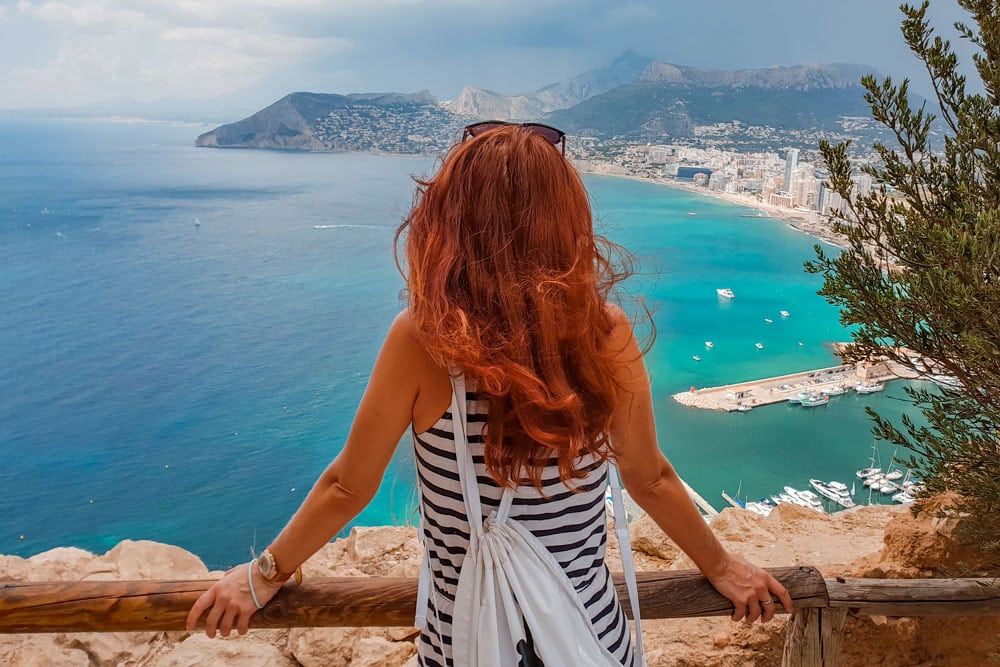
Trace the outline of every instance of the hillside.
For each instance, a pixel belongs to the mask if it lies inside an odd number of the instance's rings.
[[[853,65],[809,65],[733,71],[700,69],[655,62],[628,50],[609,65],[525,95],[510,96],[468,86],[456,100],[440,104],[427,90],[414,94],[385,93],[344,95],[302,92],[292,93],[243,120],[220,126],[198,137],[197,146],[228,148],[256,148],[327,151],[331,150],[438,155],[453,143],[466,123],[482,119],[539,119],[575,135],[607,140],[694,144],[739,150],[779,150],[790,145],[815,146],[819,138],[841,139],[860,136],[857,122],[845,123],[844,119],[869,115],[858,80],[869,68]]]
[[[196,141],[196,146],[227,148],[256,148],[327,151],[332,150],[402,153],[438,152],[447,148],[462,125],[455,116],[441,107],[427,91],[414,94],[383,93],[342,95],[299,92],[290,94],[249,117],[234,123],[223,125],[199,136]]]
[[[775,128],[787,131],[818,130],[832,132],[841,131],[841,117],[867,116],[870,112],[863,98],[863,90],[858,82],[865,69],[857,66],[808,66],[738,71],[700,70],[653,62],[639,81],[621,86],[586,100],[571,108],[553,112],[546,120],[573,134],[609,138],[662,141],[694,137],[696,127],[738,121],[744,125]]]
[[[628,49],[607,66],[588,71],[563,82],[550,84],[532,93],[511,96],[467,85],[455,100],[449,103],[447,108],[454,113],[479,118],[510,120],[536,120],[553,111],[570,107],[594,96],[628,83],[639,80],[651,62],[649,58],[640,55]]]

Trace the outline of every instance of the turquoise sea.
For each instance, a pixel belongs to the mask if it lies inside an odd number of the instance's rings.
[[[432,159],[365,155],[195,149],[192,141],[205,127],[70,121],[3,119],[0,130],[0,461],[0,553],[28,555],[61,545],[102,552],[124,538],[166,541],[196,552],[213,568],[238,562],[270,541],[342,444],[382,337],[400,304],[402,282],[391,256],[392,233],[412,201],[412,176],[431,172]],[[900,383],[890,384],[884,395],[834,397],[829,405],[809,410],[783,405],[730,414],[686,409],[669,400],[678,391],[836,364],[827,343],[848,338],[835,309],[815,294],[820,280],[801,271],[815,241],[773,219],[739,217],[752,211],[670,188],[631,180],[586,176],[603,232],[638,255],[640,272],[628,286],[653,309],[658,334],[649,358],[661,446],[685,480],[720,509],[722,489],[755,499],[789,484],[805,489],[811,476],[849,481],[856,469],[867,465],[873,445],[865,404],[895,416],[908,409]],[[403,442],[375,501],[355,520],[358,526],[407,522],[413,519],[414,477],[410,444]],[[716,287],[731,287],[735,300],[718,299]],[[886,463],[893,451],[883,444],[879,452]]]

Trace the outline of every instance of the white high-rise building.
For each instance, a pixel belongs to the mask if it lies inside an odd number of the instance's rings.
[[[793,173],[796,168],[800,150],[792,148],[787,153],[785,163],[784,186],[784,190],[787,194],[790,191]]]

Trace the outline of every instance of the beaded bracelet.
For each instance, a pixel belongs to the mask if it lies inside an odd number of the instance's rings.
[[[264,607],[259,601],[256,595],[253,582],[253,577],[252,575],[253,569],[256,565],[257,559],[255,558],[250,561],[248,568],[248,580],[249,590],[253,601],[258,610]]]

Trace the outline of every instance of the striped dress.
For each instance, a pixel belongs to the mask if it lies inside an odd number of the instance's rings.
[[[545,498],[531,485],[518,487],[510,514],[537,537],[560,563],[589,613],[600,640],[623,665],[632,666],[634,662],[629,623],[619,602],[604,558],[607,535],[605,492],[607,484],[607,463],[588,459],[580,462],[587,475],[576,482],[577,493],[572,491],[560,481],[556,459],[551,459],[542,476]],[[414,435],[415,456],[421,494],[421,509],[431,574],[426,626],[422,633],[419,648],[419,664],[424,667],[454,667],[451,648],[452,614],[460,570],[469,544],[469,528],[457,468],[452,416],[449,410],[430,430]],[[499,507],[502,491],[485,470],[482,430],[485,424],[488,404],[477,397],[475,380],[467,378],[467,436],[477,475],[484,518]]]

